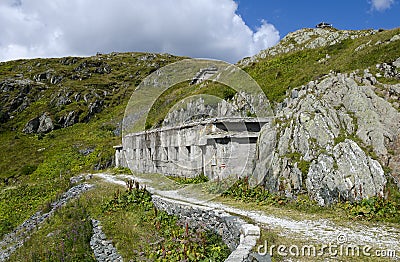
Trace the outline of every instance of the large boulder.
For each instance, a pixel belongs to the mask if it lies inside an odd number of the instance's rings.
[[[40,117],[36,117],[28,121],[28,122],[23,129],[23,132],[26,133],[30,134],[35,133],[47,133],[53,130],[54,128],[53,122],[48,112],[44,112]]]
[[[88,111],[86,115],[83,119],[83,121],[88,122],[95,114],[99,113],[103,110],[103,106],[104,104],[103,100],[96,99],[94,102],[90,103],[88,107]]]
[[[39,122],[39,117],[35,117],[35,118],[30,119],[24,127],[22,131],[23,132],[29,134],[36,133],[38,129],[40,121]]]
[[[53,130],[54,128],[53,122],[51,118],[49,113],[45,112],[42,116],[39,117],[39,126],[37,130],[37,133],[47,133]]]

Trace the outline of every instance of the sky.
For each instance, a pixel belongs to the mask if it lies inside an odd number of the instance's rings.
[[[167,53],[198,58],[209,58],[218,59],[233,63],[244,57],[254,55],[260,51],[274,45],[288,33],[302,28],[313,27],[321,21],[332,23],[336,29],[392,29],[400,26],[400,0],[336,0],[326,1],[304,0],[300,1],[294,0],[0,0],[0,61],[5,61],[26,58],[76,56],[89,56],[97,53],[124,52],[146,52]]]

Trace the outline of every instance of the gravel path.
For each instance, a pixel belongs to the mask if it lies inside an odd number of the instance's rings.
[[[308,220],[295,220],[288,218],[279,218],[260,211],[247,211],[215,203],[210,203],[211,206],[225,210],[227,212],[245,216],[262,225],[266,225],[270,228],[276,229],[280,229],[280,235],[302,240],[309,239],[311,243],[326,244],[332,243],[343,242],[350,244],[363,245],[368,245],[377,248],[384,248],[397,250],[400,256],[400,245],[399,241],[400,235],[400,230],[396,228],[384,226],[369,226],[358,224],[353,221],[351,225],[345,226],[339,226],[326,219]]]
[[[206,206],[242,216],[247,217],[262,226],[274,229],[278,229],[279,235],[301,240],[309,240],[311,244],[322,244],[339,243],[354,244],[360,246],[368,245],[376,249],[385,249],[396,250],[397,258],[399,258],[400,252],[400,229],[382,225],[377,226],[373,225],[369,226],[354,222],[348,222],[345,226],[337,225],[331,221],[326,219],[308,220],[296,220],[289,218],[282,218],[267,214],[264,212],[255,210],[251,211],[235,208],[219,203],[211,201],[207,202],[200,202],[196,203],[196,199],[189,199],[192,203]],[[124,179],[128,178],[144,182],[132,175],[120,175],[114,176],[107,174],[96,174],[95,176],[99,177],[109,182],[121,185],[125,185]],[[162,191],[147,187],[150,192],[155,193],[168,198],[179,199],[183,201],[188,201],[188,199],[182,196],[176,191]]]

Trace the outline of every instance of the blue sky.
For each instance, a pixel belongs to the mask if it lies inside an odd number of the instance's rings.
[[[377,0],[373,1],[365,0],[324,0],[320,1],[310,0],[304,0],[300,1],[292,0],[237,0],[238,6],[238,12],[246,23],[254,30],[260,23],[262,19],[274,25],[282,37],[289,33],[304,27],[313,27],[318,23],[324,21],[332,24],[339,29],[366,29],[370,28],[377,29],[381,28],[386,29],[392,29],[400,26],[400,5],[399,1],[387,0]]]
[[[120,0],[0,0],[0,61],[4,61],[25,58],[75,56],[89,56],[97,53],[124,52],[141,52],[166,53],[197,58],[212,58],[234,63],[244,57],[254,55],[262,50],[277,44],[280,39],[290,32],[306,27],[313,27],[321,21],[332,23],[338,29],[396,28],[400,26],[400,0],[332,0],[328,1],[284,0]]]

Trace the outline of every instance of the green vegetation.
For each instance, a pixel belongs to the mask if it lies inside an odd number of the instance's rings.
[[[390,182],[387,190],[388,198],[378,197],[373,197],[357,202],[340,202],[329,207],[322,207],[318,205],[316,201],[310,200],[307,195],[298,195],[296,199],[290,199],[276,193],[272,193],[268,191],[262,186],[250,187],[248,182],[248,177],[240,179],[225,192],[221,195],[224,197],[228,197],[240,201],[250,203],[254,203],[258,205],[277,206],[290,210],[292,209],[303,212],[310,213],[320,213],[328,211],[340,213],[344,211],[349,219],[357,219],[400,223],[400,196],[393,183]]]
[[[364,199],[359,202],[353,203],[349,203],[339,204],[339,206],[349,212],[349,216],[354,219],[362,219],[380,221],[384,221],[396,223],[400,223],[400,205],[394,201],[384,199],[383,197],[371,197],[373,198]]]
[[[169,55],[156,55],[141,53],[114,53],[83,58],[76,57],[22,60],[0,63],[0,88],[6,88],[0,92],[0,142],[2,146],[0,157],[0,238],[37,211],[44,209],[70,187],[69,178],[77,174],[107,168],[112,164],[113,146],[121,142],[120,126],[127,103],[136,86],[147,76],[162,66],[183,59]],[[223,258],[226,250],[207,232],[192,232],[197,239],[192,241],[184,225],[175,227],[175,219],[155,210],[148,205],[148,193],[119,192],[113,196],[114,188],[103,185],[56,212],[54,217],[39,230],[14,257],[14,261],[37,260],[70,260],[89,261],[93,259],[87,245],[89,235],[87,215],[102,221],[106,234],[112,238],[124,257],[133,258],[142,252],[155,253],[158,258],[184,257],[192,255],[199,259],[203,256]],[[327,74],[331,70],[338,72],[349,72],[370,67],[372,73],[376,73],[375,64],[392,61],[398,57],[399,52],[398,42],[368,46],[354,53],[355,48],[368,42],[385,41],[400,33],[400,29],[379,32],[375,35],[344,41],[335,45],[311,50],[297,51],[265,58],[256,63],[244,68],[260,85],[272,103],[281,102],[287,91]],[[249,188],[247,181],[239,181],[223,195],[238,200],[315,213],[343,211],[351,218],[381,221],[399,222],[399,198],[397,188],[390,183],[386,189],[389,193],[387,199],[373,198],[357,203],[344,203],[333,207],[321,208],[305,195],[298,196],[295,202],[260,188]],[[206,81],[196,85],[183,82],[172,87],[161,95],[151,109],[146,122],[146,128],[158,126],[171,108],[179,101],[190,96],[206,94],[229,100],[235,95],[235,91],[221,84]],[[30,119],[40,116],[48,111],[56,129],[46,134],[26,134],[21,131]],[[306,175],[310,164],[295,153],[287,156],[298,162],[298,168]],[[68,127],[62,127],[62,119],[72,112],[77,113],[78,122]],[[194,179],[179,179],[178,183],[192,183],[205,182],[204,178]],[[217,183],[211,184],[210,191],[219,192],[224,188]],[[88,108],[97,102],[103,105],[92,113]],[[398,83],[399,80],[379,78],[382,83]],[[331,58],[324,63],[317,63],[328,54]],[[342,134],[335,143],[353,135]],[[51,76],[63,78],[57,83],[51,80]],[[372,148],[363,148],[367,152],[373,155]],[[204,239],[210,241],[205,249],[203,243]],[[122,169],[114,172],[123,173],[130,170]],[[176,239],[169,238],[172,231]],[[181,252],[184,246],[189,253]],[[64,103],[60,97],[68,98]],[[73,234],[74,230],[79,232],[78,236]],[[160,230],[171,233],[164,235]]]
[[[127,190],[119,190],[115,191],[114,186],[98,182],[96,188],[86,193],[78,199],[74,200],[56,212],[20,249],[12,255],[10,261],[95,261],[93,252],[89,244],[92,233],[91,217],[99,220],[108,239],[112,239],[119,252],[125,260],[133,259],[141,261],[180,261],[186,259],[190,261],[224,261],[231,252],[219,236],[212,232],[202,228],[194,229],[189,228],[187,224],[180,222],[177,217],[156,209],[151,201],[151,194],[137,182],[127,181]]]
[[[31,136],[21,134],[19,139],[13,143],[7,143],[6,136],[0,136],[0,140],[4,142],[5,151],[2,151],[1,156],[5,161],[1,163],[4,169],[7,173],[3,175],[3,186],[0,192],[0,236],[8,232],[30,216],[39,209],[56,198],[57,195],[65,191],[69,188],[69,178],[78,173],[91,170],[97,165],[101,165],[108,161],[113,155],[112,146],[120,142],[117,138],[101,130],[93,125],[88,125],[94,127],[89,131],[85,130],[81,124],[77,124],[69,129],[73,130],[63,129],[53,131],[55,138],[51,138],[47,135],[41,140]],[[85,156],[79,153],[79,149],[94,145],[97,141],[96,149],[91,153]],[[23,163],[18,163],[16,159],[12,165],[10,155],[19,155],[17,158],[24,156]],[[38,153],[37,149],[46,148]],[[11,173],[11,177],[5,177]],[[8,166],[5,165],[10,161]],[[30,165],[28,161],[32,161]],[[7,157],[7,152],[10,152]]]
[[[350,204],[348,203],[340,203],[339,206],[344,209],[348,211],[350,216],[354,219],[362,219],[378,221],[384,221],[396,223],[400,223],[400,193],[397,187],[392,179],[389,180],[386,186],[385,194],[385,198],[381,197],[374,197],[363,200],[359,202]]]
[[[195,184],[204,183],[209,181],[208,177],[206,177],[203,173],[199,175],[191,178],[175,176],[166,176],[170,179],[175,181],[180,184]]]
[[[140,186],[137,182],[130,181],[128,184],[128,189],[124,192],[117,191],[112,199],[106,202],[102,207],[103,213],[108,216],[116,212],[122,211],[132,214],[138,213],[140,214],[138,227],[147,232],[152,232],[152,236],[147,238],[145,242],[139,247],[133,250],[133,257],[146,257],[151,260],[160,261],[180,261],[186,259],[192,261],[209,261],[224,261],[230,252],[219,236],[207,230],[200,228],[196,230],[188,228],[188,224],[180,224],[176,216],[169,215],[163,211],[158,211],[151,201],[151,195],[145,188]]]
[[[287,154],[284,156],[291,160],[295,163],[298,163],[298,166],[297,166],[302,173],[305,178],[308,173],[311,162],[309,161],[304,160],[302,156],[299,152],[292,152]]]
[[[13,61],[0,64],[1,81],[13,78],[18,73],[23,74],[24,79],[33,80],[36,75],[48,72],[55,76],[63,76],[62,84],[51,84],[49,80],[42,80],[43,84],[34,81],[27,84],[27,96],[30,102],[28,108],[19,112],[12,113],[13,118],[0,125],[2,144],[6,146],[0,156],[0,177],[19,176],[24,165],[39,165],[46,157],[43,153],[60,143],[67,144],[67,148],[74,148],[81,149],[87,146],[92,146],[113,136],[113,131],[118,128],[123,117],[125,107],[136,86],[146,76],[157,68],[181,58],[164,55],[153,56],[142,53],[127,53],[125,54],[114,54],[85,58],[36,59]],[[56,130],[46,135],[26,135],[21,132],[27,121],[44,113],[49,112],[52,117]],[[67,128],[59,129],[58,122],[61,117],[72,111],[82,112],[79,116],[81,123]],[[8,91],[0,110],[4,113],[5,108],[14,108],[12,99],[6,99],[8,96],[12,98],[20,96],[21,88],[17,86]],[[87,119],[89,105],[97,100],[103,103],[101,110],[89,119]],[[94,73],[99,68],[91,64],[99,65],[98,61],[111,67],[111,73]],[[64,96],[70,100],[64,104],[57,105],[58,96]],[[141,60],[147,57],[153,62],[151,66]],[[75,77],[85,77],[81,80],[75,80]]]
[[[4,115],[7,108],[14,108],[15,97],[24,96],[31,102],[26,109],[11,113],[13,118],[0,125],[0,142],[2,146],[0,157],[0,237],[4,235],[55,198],[69,188],[69,178],[80,173],[110,167],[114,153],[113,146],[121,143],[120,133],[115,133],[120,127],[126,105],[135,87],[146,76],[161,66],[182,59],[168,55],[151,55],[143,53],[116,53],[85,58],[67,57],[69,58],[20,60],[0,63],[0,83],[4,82],[9,90],[0,94],[3,103],[0,110]],[[47,134],[23,134],[22,129],[29,120],[49,111],[56,129]],[[58,122],[61,117],[73,111],[82,113],[79,116],[80,122],[62,129]],[[47,72],[52,75],[64,77],[60,84],[52,84],[49,79],[40,80],[44,84],[33,81],[36,76]],[[32,80],[25,87],[15,86],[8,79],[14,79],[16,74],[23,74],[23,78]],[[90,105],[101,100],[103,107],[88,119]],[[62,105],[57,105],[56,101],[63,95],[71,101]],[[98,71],[103,67],[111,68],[108,72]],[[151,64],[142,60],[151,60]]]
[[[53,218],[47,221],[37,233],[20,248],[10,257],[10,261],[96,261],[89,243],[92,235],[92,226],[90,218],[86,208],[82,204],[79,200],[72,200],[66,207],[61,210],[57,211]]]

